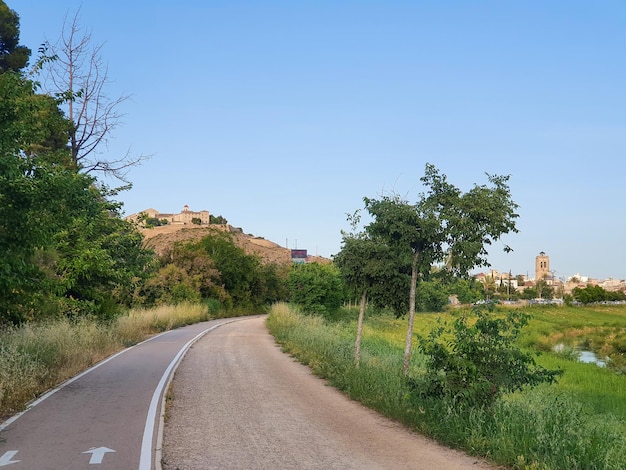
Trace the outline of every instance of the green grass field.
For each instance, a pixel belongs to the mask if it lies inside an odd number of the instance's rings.
[[[503,396],[492,409],[474,408],[457,409],[442,401],[420,399],[408,386],[401,374],[403,348],[406,322],[386,315],[367,315],[362,346],[361,366],[356,369],[352,363],[356,328],[356,311],[346,311],[332,319],[303,316],[282,303],[274,307],[268,319],[268,326],[283,348],[351,397],[378,411],[446,444],[489,459],[498,464],[513,468],[544,469],[626,469],[626,377],[620,364],[612,368],[578,362],[572,351],[580,347],[620,360],[620,350],[626,325],[626,306],[571,307],[534,307],[525,309],[531,318],[519,339],[519,347],[540,352],[537,362],[545,367],[564,371],[557,384],[546,385]],[[438,319],[450,320],[460,312],[454,311],[442,314],[417,314],[414,333],[425,336],[437,323]],[[424,358],[416,350],[413,355],[410,374],[419,374],[424,367]],[[556,344],[567,345],[562,354],[552,352]]]

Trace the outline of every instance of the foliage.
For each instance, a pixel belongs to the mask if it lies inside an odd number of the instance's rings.
[[[332,264],[307,263],[303,264],[294,264],[288,274],[287,280],[289,291],[289,300],[303,309],[307,313],[332,313],[340,307],[344,296],[344,286],[339,270]]]
[[[120,205],[109,200],[116,193],[98,185],[94,178],[78,172],[67,146],[72,123],[64,117],[53,97],[37,94],[39,85],[12,71],[6,71],[0,75],[0,199],[0,251],[4,254],[0,260],[0,323],[17,323],[65,313],[71,316],[92,314],[106,319],[117,313],[120,305],[130,305],[133,290],[144,277],[152,256],[142,248],[142,236],[130,225],[120,219]]]
[[[365,228],[366,233],[375,241],[387,245],[398,260],[409,260],[411,276],[408,306],[408,324],[405,344],[403,372],[407,374],[412,348],[412,333],[418,293],[417,286],[418,282],[429,279],[434,263],[444,264],[440,271],[465,277],[474,267],[488,265],[486,247],[506,233],[518,231],[515,225],[517,204],[511,199],[507,176],[487,175],[490,185],[475,186],[465,194],[449,183],[445,175],[441,175],[433,165],[427,163],[424,176],[420,179],[427,190],[414,205],[396,195],[382,196],[378,199],[364,198],[365,207],[373,219]],[[510,247],[504,246],[505,251],[510,251]]]
[[[380,308],[391,308],[398,317],[404,315],[408,308],[408,295],[410,279],[409,270],[411,265],[406,262],[402,263],[402,259],[394,255],[388,245],[378,242],[366,234],[344,234],[340,252],[333,257],[334,264],[339,268],[349,293],[354,296],[359,297],[366,290],[367,300],[373,305]]]
[[[425,398],[414,392],[400,371],[404,326],[398,319],[383,315],[369,316],[366,320],[362,360],[359,368],[354,368],[351,354],[356,313],[345,312],[340,323],[309,315],[302,315],[284,305],[273,306],[267,321],[268,328],[285,350],[351,398],[419,432],[450,446],[487,459],[505,468],[548,469],[558,470],[587,469],[617,470],[624,468],[626,461],[626,443],[623,438],[626,428],[626,377],[592,365],[563,360],[553,354],[543,354],[536,359],[545,367],[567,370],[556,384],[525,387],[519,392],[503,394],[491,407],[454,407],[445,399]],[[521,333],[526,337],[528,329],[544,329],[543,316],[547,314],[564,329],[575,328],[578,322],[600,323],[615,321],[626,324],[626,307],[601,307],[592,310],[582,307],[568,309],[564,312],[563,307],[527,310],[533,317]],[[436,318],[454,318],[453,314],[422,314],[417,329],[424,336],[437,327]],[[411,368],[411,376],[417,376],[425,370],[426,357],[416,352]],[[541,314],[541,321],[534,318],[537,314]]]
[[[620,291],[612,292],[607,291],[600,286],[597,285],[593,286],[589,285],[584,288],[577,287],[573,289],[572,294],[575,300],[584,304],[607,301],[619,301],[626,300],[626,294]]]
[[[186,285],[186,292],[194,298],[198,297],[206,301],[213,298],[226,308],[257,308],[286,298],[286,273],[283,267],[269,263],[264,265],[257,256],[248,254],[241,247],[237,246],[231,234],[218,230],[214,230],[197,242],[178,243],[161,257],[162,268],[157,276],[159,286],[163,287],[173,283],[177,285]],[[148,306],[166,301],[158,296],[157,280],[152,280],[138,293],[137,300]],[[175,271],[178,276],[172,276]],[[175,270],[169,266],[175,266]]]
[[[222,216],[215,216],[211,214],[209,216],[209,220],[210,224],[220,224],[224,225],[228,223],[226,219]]]
[[[215,268],[215,264],[206,251],[199,246],[191,244],[177,243],[173,248],[170,255],[170,262],[187,274],[197,287],[198,292],[203,299],[215,298],[224,304],[230,297],[223,285],[221,283],[219,270]]]
[[[416,292],[416,311],[421,312],[441,312],[448,303],[448,295],[444,286],[440,282],[432,281],[423,281],[417,285]]]
[[[465,304],[472,304],[479,300],[484,298],[484,284],[472,278],[468,279],[460,278],[455,278],[448,288],[450,293],[456,295],[460,303]]]
[[[154,263],[153,253],[143,247],[143,237],[130,222],[121,219],[119,213],[120,205],[100,196],[108,193],[103,188],[101,193],[96,192],[97,197],[82,206],[83,214],[73,219],[68,226],[56,234],[54,252],[59,257],[55,265],[55,274],[63,291],[63,297],[88,302],[94,302],[99,306],[94,314],[103,319],[119,312],[119,306],[131,307],[134,292],[150,274],[150,268]]]
[[[536,364],[531,354],[521,351],[515,344],[522,327],[528,323],[528,316],[518,311],[509,311],[504,318],[496,317],[483,306],[478,306],[473,309],[476,319],[471,319],[465,314],[456,319],[451,327],[444,325],[432,330],[426,338],[420,338],[419,348],[427,357],[425,374],[412,380],[416,393],[428,398],[449,399],[454,404],[462,406],[492,406],[501,395],[519,390],[526,386],[535,386],[545,382],[554,383],[562,371],[548,370]]]
[[[17,13],[9,8],[3,0],[0,0],[0,74],[9,71],[17,72],[26,66],[31,52],[29,48],[19,45],[19,17]]]
[[[140,305],[149,306],[147,307],[172,304],[175,305],[186,302],[199,302],[201,298],[199,280],[191,276],[183,269],[173,264],[170,264],[163,267],[140,288],[136,294],[135,302]]]

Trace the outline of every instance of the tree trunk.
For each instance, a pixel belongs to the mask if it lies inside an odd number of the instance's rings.
[[[367,289],[364,289],[362,295],[360,304],[360,308],[358,320],[357,332],[355,344],[355,367],[359,369],[360,361],[360,347],[362,335],[364,315],[366,306],[367,298]]]
[[[413,327],[415,315],[415,302],[417,278],[417,265],[419,257],[419,252],[417,251],[413,254],[412,266],[412,270],[410,290],[409,309],[409,314],[407,331],[405,343],[404,360],[402,372],[403,376],[406,376],[408,372],[412,348]]]

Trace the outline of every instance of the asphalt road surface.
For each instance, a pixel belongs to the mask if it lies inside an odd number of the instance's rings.
[[[148,470],[159,468],[156,456],[158,452],[162,397],[172,373],[182,356],[195,339],[232,320],[216,320],[173,330],[130,348],[106,360],[43,397],[25,412],[0,424],[0,468],[15,470]]]
[[[170,401],[165,422],[161,464],[165,470],[255,469],[281,470],[316,469],[394,470],[411,469],[443,470],[492,468],[483,462],[459,452],[453,451],[411,432],[352,401],[311,374],[309,369],[282,352],[266,330],[263,318],[252,318],[221,326],[195,342],[176,371],[172,384],[173,396]]]

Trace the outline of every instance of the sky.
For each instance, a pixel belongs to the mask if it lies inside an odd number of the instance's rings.
[[[164,213],[177,213],[185,206],[225,217],[231,225],[290,248],[307,249],[310,254],[330,257],[341,249],[342,231],[351,229],[345,216],[363,208],[363,198],[397,194],[414,203],[424,190],[419,180],[429,162],[463,191],[488,183],[487,175],[508,175],[512,198],[518,205],[517,234],[508,234],[488,247],[491,268],[534,277],[535,257],[543,250],[550,258],[550,267],[559,279],[578,274],[595,278],[626,279],[626,3],[622,0],[429,1],[363,0],[270,1],[152,0],[5,0],[20,15],[21,43],[36,51],[44,40],[57,41],[66,15],[72,17],[80,7],[79,23],[92,33],[93,44],[103,44],[101,54],[111,79],[107,92],[110,97],[131,96],[118,107],[125,117],[101,153],[112,160],[126,154],[151,156],[127,175],[134,186],[116,196],[127,215],[151,208]],[[507,244],[515,251],[503,253]]]

